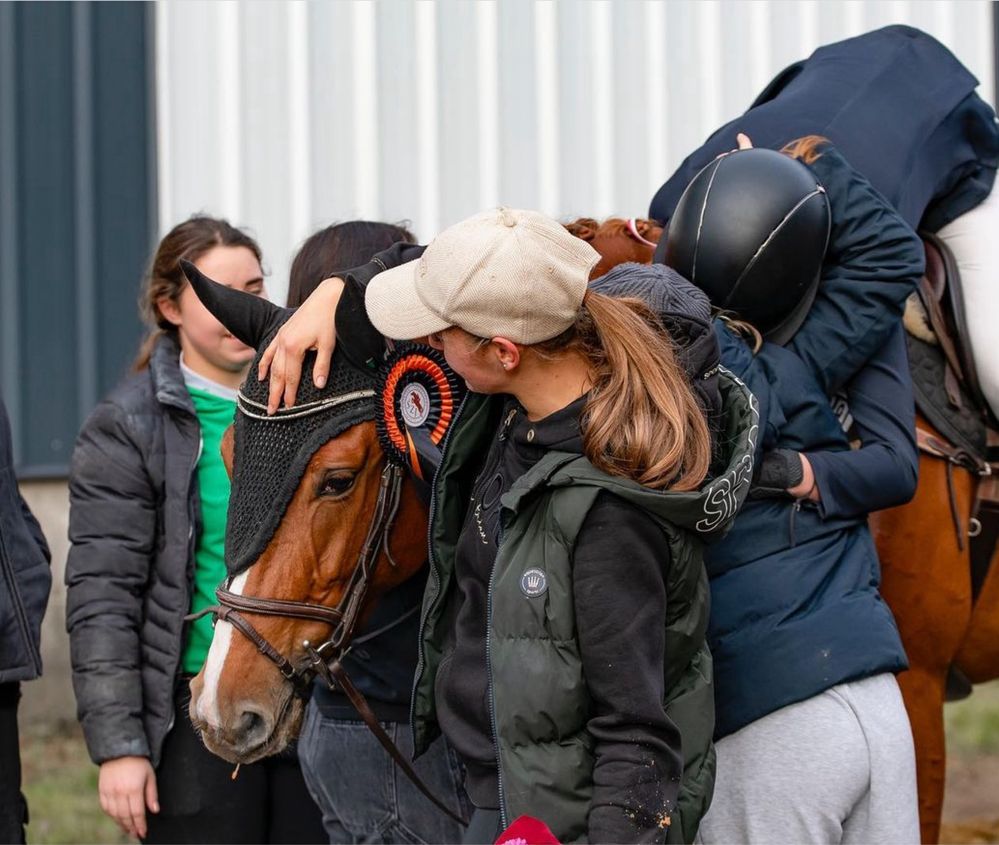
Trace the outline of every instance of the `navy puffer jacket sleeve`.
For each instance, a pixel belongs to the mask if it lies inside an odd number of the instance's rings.
[[[828,395],[838,391],[885,344],[901,317],[906,299],[914,290],[925,267],[925,254],[919,237],[879,193],[831,147],[827,146],[811,168],[826,189],[831,208],[832,228],[818,293],[806,320],[787,346],[800,357]]]

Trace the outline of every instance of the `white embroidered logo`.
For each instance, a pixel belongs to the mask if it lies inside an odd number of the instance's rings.
[[[720,368],[745,390],[749,398],[753,419],[753,423],[747,435],[748,447],[748,454],[744,456],[737,466],[714,481],[710,486],[704,504],[705,518],[698,521],[695,526],[698,531],[709,532],[732,517],[738,509],[751,482],[754,462],[754,456],[759,427],[759,411],[757,399],[741,380],[724,368]]]
[[[523,593],[529,597],[536,597],[542,595],[547,589],[547,578],[545,572],[538,568],[531,568],[524,572],[521,579],[520,584]]]

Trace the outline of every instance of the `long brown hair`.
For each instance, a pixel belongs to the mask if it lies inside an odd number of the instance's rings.
[[[661,322],[642,300],[611,297],[588,291],[574,325],[556,338],[530,347],[545,357],[575,350],[587,359],[593,372],[593,385],[586,403],[582,421],[584,452],[593,465],[609,474],[629,478],[651,488],[684,491],[696,489],[706,477],[712,453],[708,425]]]
[[[175,226],[160,242],[144,277],[139,299],[139,313],[149,331],[141,346],[133,367],[136,372],[147,368],[156,341],[164,334],[176,334],[176,327],[163,316],[157,304],[163,298],[177,301],[188,282],[180,266],[180,260],[185,259],[194,262],[216,246],[246,247],[262,262],[262,255],[259,245],[250,235],[223,219],[202,215],[196,215]]]

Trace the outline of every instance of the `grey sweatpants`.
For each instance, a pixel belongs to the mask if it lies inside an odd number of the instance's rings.
[[[911,730],[896,680],[892,674],[882,674],[863,680],[839,685],[809,699],[784,707],[716,743],[718,760],[715,791],[711,807],[702,822],[696,841],[708,845],[727,843],[912,843],[920,842],[916,791],[915,762]]]

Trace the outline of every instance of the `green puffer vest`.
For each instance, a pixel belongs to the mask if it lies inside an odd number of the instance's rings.
[[[682,736],[684,767],[678,802],[668,823],[667,842],[691,842],[712,797],[715,761],[711,739],[714,727],[711,658],[704,640],[708,614],[708,585],[701,548],[707,538],[725,531],[749,489],[757,427],[755,400],[736,378],[722,370],[721,385],[725,411],[719,442],[725,447],[725,471],[696,492],[657,492],[598,470],[583,456],[552,451],[504,494],[500,544],[491,579],[487,639],[493,732],[499,764],[501,814],[504,827],[523,813],[542,819],[563,843],[586,841],[594,762],[593,741],[586,728],[591,709],[576,639],[572,582],[572,552],[578,532],[600,491],[605,490],[645,510],[663,528],[666,589],[666,710]],[[412,722],[417,755],[438,735],[434,688],[444,640],[443,599],[454,585],[454,552],[471,486],[471,457],[484,454],[499,425],[500,398],[470,394],[448,441],[436,479],[431,510],[431,569],[423,607],[420,654],[414,690]],[[528,570],[541,570],[547,587],[537,595],[528,580]]]

